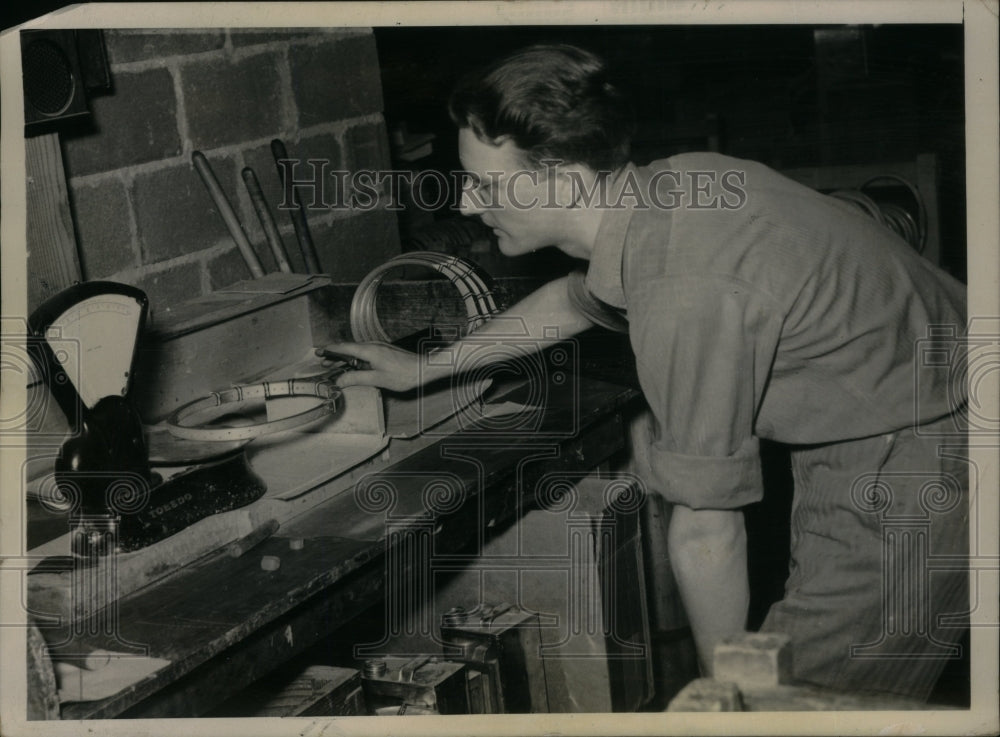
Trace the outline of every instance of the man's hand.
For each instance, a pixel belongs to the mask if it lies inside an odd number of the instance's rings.
[[[419,355],[385,343],[333,343],[316,350],[317,356],[340,359],[359,359],[358,368],[349,369],[337,376],[335,383],[340,387],[356,385],[365,386],[374,386],[394,391],[406,391],[416,387],[428,378],[421,376]]]
[[[492,319],[481,326],[472,334],[449,345],[452,361],[431,361],[428,354],[421,356],[385,343],[334,343],[316,350],[317,355],[337,359],[359,359],[369,365],[363,368],[350,368],[336,378],[337,386],[366,385],[397,391],[407,391],[422,385],[451,376],[455,371],[482,367],[509,357],[508,351],[489,351],[485,357],[480,350],[484,341],[501,343],[511,339],[510,320]],[[552,342],[548,336],[554,330],[561,340],[572,337],[594,324],[575,307],[569,297],[567,286],[568,277],[562,277],[544,285],[506,311],[505,315],[516,319],[519,328],[513,344],[527,353],[537,350]]]

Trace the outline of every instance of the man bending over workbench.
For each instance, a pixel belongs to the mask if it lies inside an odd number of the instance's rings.
[[[791,636],[796,679],[837,689],[927,698],[946,660],[938,655],[963,634],[963,626],[940,626],[938,615],[968,612],[966,571],[928,574],[925,557],[901,555],[888,566],[885,520],[931,518],[930,551],[933,555],[967,556],[967,463],[959,447],[943,452],[943,432],[962,427],[965,389],[948,370],[921,368],[918,351],[935,325],[946,355],[961,355],[951,344],[966,331],[964,286],[918,255],[904,240],[847,203],[795,183],[760,164],[711,153],[682,154],[644,166],[630,164],[628,110],[598,57],[572,46],[537,46],[515,53],[459,86],[449,103],[467,179],[461,207],[494,230],[502,253],[515,257],[550,245],[590,263],[587,270],[550,282],[510,309],[539,340],[554,325],[565,339],[616,313],[626,317],[641,387],[656,420],[648,485],[675,505],[668,533],[672,562],[706,675],[715,643],[744,629],[749,600],[743,507],[762,498],[759,438],[790,444],[794,479],[790,572],[783,599],[773,605],[761,629]],[[328,348],[367,361],[371,369],[346,372],[338,382],[405,390],[463,369],[462,350],[475,351],[469,339],[451,347],[458,357],[445,366],[383,344],[337,344]],[[478,329],[477,337],[504,331],[495,320]]]

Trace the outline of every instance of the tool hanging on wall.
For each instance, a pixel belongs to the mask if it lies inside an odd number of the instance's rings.
[[[467,315],[467,331],[471,332],[500,311],[489,285],[491,279],[479,266],[468,260],[435,252],[416,251],[396,256],[368,273],[359,284],[354,294],[350,310],[350,322],[353,339],[357,342],[392,342],[379,320],[376,309],[376,297],[378,289],[388,272],[403,266],[419,266],[432,269],[447,277],[458,290],[464,301]]]
[[[293,198],[292,207],[289,212],[305,264],[307,273],[314,274],[321,272],[317,253],[310,233],[306,215],[306,209],[293,177],[290,189]],[[285,188],[285,192],[290,191],[285,177],[293,173],[288,171],[282,163],[290,161],[285,145],[280,139],[272,139],[271,144],[271,149],[277,168],[279,178]]]
[[[261,224],[266,239],[280,271],[287,273],[292,271],[282,239],[269,209],[260,184],[252,168],[247,167],[242,170],[242,176],[255,211]]]
[[[264,271],[251,245],[240,224],[237,216],[221,187],[207,159],[201,151],[192,151],[192,161],[194,166],[211,196],[253,277],[258,278],[264,276]]]

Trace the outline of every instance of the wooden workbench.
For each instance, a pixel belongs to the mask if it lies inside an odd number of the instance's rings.
[[[147,648],[147,655],[169,661],[169,665],[104,700],[63,704],[62,719],[189,717],[200,715],[348,623],[385,597],[385,553],[408,525],[425,530],[432,519],[434,554],[474,550],[485,526],[511,520],[532,504],[535,481],[554,471],[584,471],[599,465],[624,444],[624,414],[637,395],[635,389],[601,380],[582,378],[573,386],[551,387],[542,416],[525,416],[525,431],[497,433],[462,427],[381,472],[396,496],[361,500],[352,492],[342,493],[282,525],[278,533],[238,559],[219,553],[197,561],[165,580],[127,596],[118,603],[119,640],[99,635],[77,636],[76,646],[121,651],[122,640]],[[461,505],[428,503],[426,487],[434,474],[460,484]],[[279,556],[281,563],[277,571],[261,570],[263,555]],[[304,540],[301,550],[290,550],[289,539]],[[516,399],[498,391],[492,401]],[[389,520],[394,534],[386,535]]]

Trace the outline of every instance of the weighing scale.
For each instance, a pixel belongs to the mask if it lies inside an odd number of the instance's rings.
[[[29,319],[31,354],[52,394],[69,423],[70,432],[55,463],[55,481],[69,514],[73,554],[84,558],[137,550],[167,537],[205,517],[247,505],[263,495],[267,486],[253,471],[244,452],[245,440],[211,443],[189,442],[169,436],[164,430],[147,435],[131,398],[136,384],[133,369],[137,347],[149,308],[146,295],[136,287],[110,282],[88,282],[72,286],[43,303]]]

